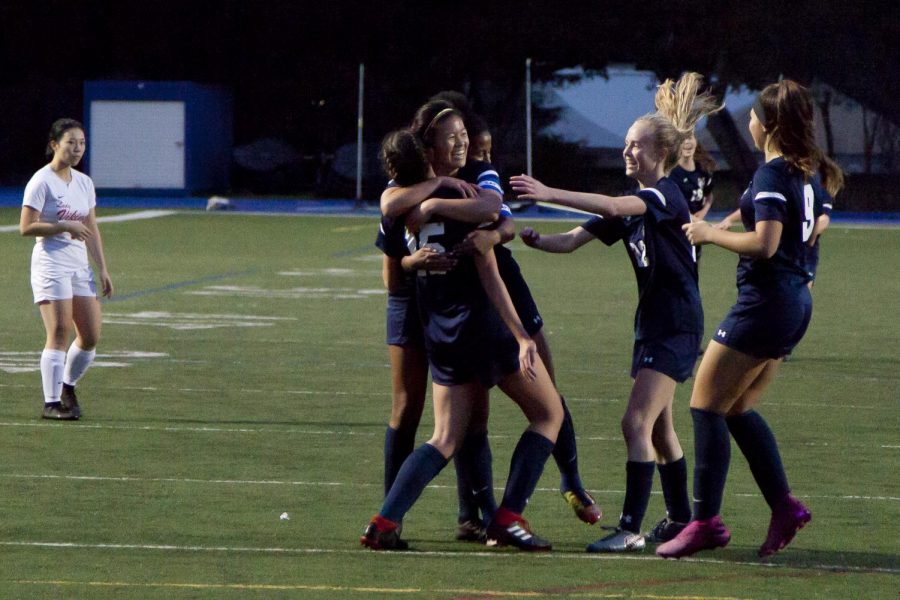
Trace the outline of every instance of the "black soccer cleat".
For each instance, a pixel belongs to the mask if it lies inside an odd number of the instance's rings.
[[[50,403],[45,403],[42,413],[41,418],[51,420],[62,420],[66,421],[73,420],[77,420],[79,417],[74,413],[59,402],[54,402]]]
[[[81,412],[75,392],[75,386],[63,383],[62,389],[60,397],[62,407],[74,415],[74,419],[79,419],[81,415]]]
[[[400,525],[379,515],[375,515],[366,527],[364,533],[360,538],[360,544],[374,550],[408,550],[408,544],[404,540],[400,539]]]
[[[552,550],[552,543],[538,536],[532,532],[528,523],[524,518],[520,518],[508,525],[503,526],[494,521],[487,527],[487,546],[513,546],[523,551],[540,552]]]

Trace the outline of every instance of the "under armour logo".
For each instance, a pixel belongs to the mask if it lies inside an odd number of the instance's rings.
[[[722,329],[718,329],[717,334],[718,337],[725,338],[727,335],[727,331]]]
[[[645,364],[649,364],[653,363],[653,358],[652,356],[650,357],[644,357],[643,359],[643,363]]]

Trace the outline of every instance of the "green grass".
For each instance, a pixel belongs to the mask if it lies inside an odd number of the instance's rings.
[[[400,554],[367,552],[357,545],[363,525],[379,507],[382,491],[382,439],[390,401],[379,256],[373,246],[375,220],[181,213],[171,217],[103,225],[104,241],[119,301],[107,302],[99,361],[129,365],[92,369],[79,387],[85,416],[79,423],[42,422],[39,372],[11,372],[10,366],[35,367],[45,334],[31,299],[27,273],[32,240],[0,232],[4,270],[0,314],[0,598],[486,598],[501,597],[640,598],[896,598],[900,542],[900,328],[896,317],[900,230],[834,228],[826,235],[811,329],[768,393],[761,408],[779,439],[792,486],[814,512],[814,520],[785,552],[764,563],[755,558],[769,514],[738,451],[734,449],[723,514],[734,536],[728,548],[682,562],[658,560],[650,553],[599,558],[582,551],[603,532],[576,521],[557,493],[557,468],[549,463],[526,515],[556,547],[550,555],[534,556],[454,542],[455,496],[452,468],[441,474],[406,517],[404,533],[416,551]],[[512,244],[544,316],[561,386],[575,418],[583,477],[605,509],[604,523],[613,524],[623,499],[625,454],[618,426],[627,399],[636,286],[624,250],[594,244],[569,257],[543,254]],[[734,255],[711,247],[702,255],[701,280],[709,333],[734,299]],[[524,418],[500,392],[493,392],[491,430],[497,487],[502,485]],[[690,381],[676,392],[676,425],[691,462]],[[653,494],[647,523],[662,516],[662,496]],[[1,209],[0,225],[17,223],[18,210]],[[541,232],[562,231],[572,224],[538,223]],[[431,434],[428,409],[418,439]],[[208,329],[162,327],[167,320]],[[122,352],[149,353],[131,359]]]

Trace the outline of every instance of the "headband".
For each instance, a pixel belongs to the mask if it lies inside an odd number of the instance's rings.
[[[756,97],[756,98],[752,106],[752,109],[764,126],[768,124],[769,121],[767,113],[761,99],[761,94]]]
[[[451,113],[457,113],[458,111],[454,108],[445,108],[438,112],[431,121],[423,132],[422,137],[424,139],[432,128],[437,122],[445,116]]]

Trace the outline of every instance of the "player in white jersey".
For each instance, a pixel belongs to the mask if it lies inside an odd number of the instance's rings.
[[[40,362],[44,397],[43,419],[77,420],[82,414],[75,393],[75,385],[92,363],[101,328],[101,311],[88,254],[96,267],[103,296],[110,297],[113,291],[95,215],[96,195],[91,178],[74,169],[83,156],[86,146],[84,130],[80,122],[70,119],[58,119],[51,127],[47,149],[51,162],[36,172],[26,186],[20,220],[21,235],[36,237],[31,264],[31,281],[35,303],[38,304],[46,332],[46,341]],[[75,340],[69,345],[73,327],[76,334]]]

